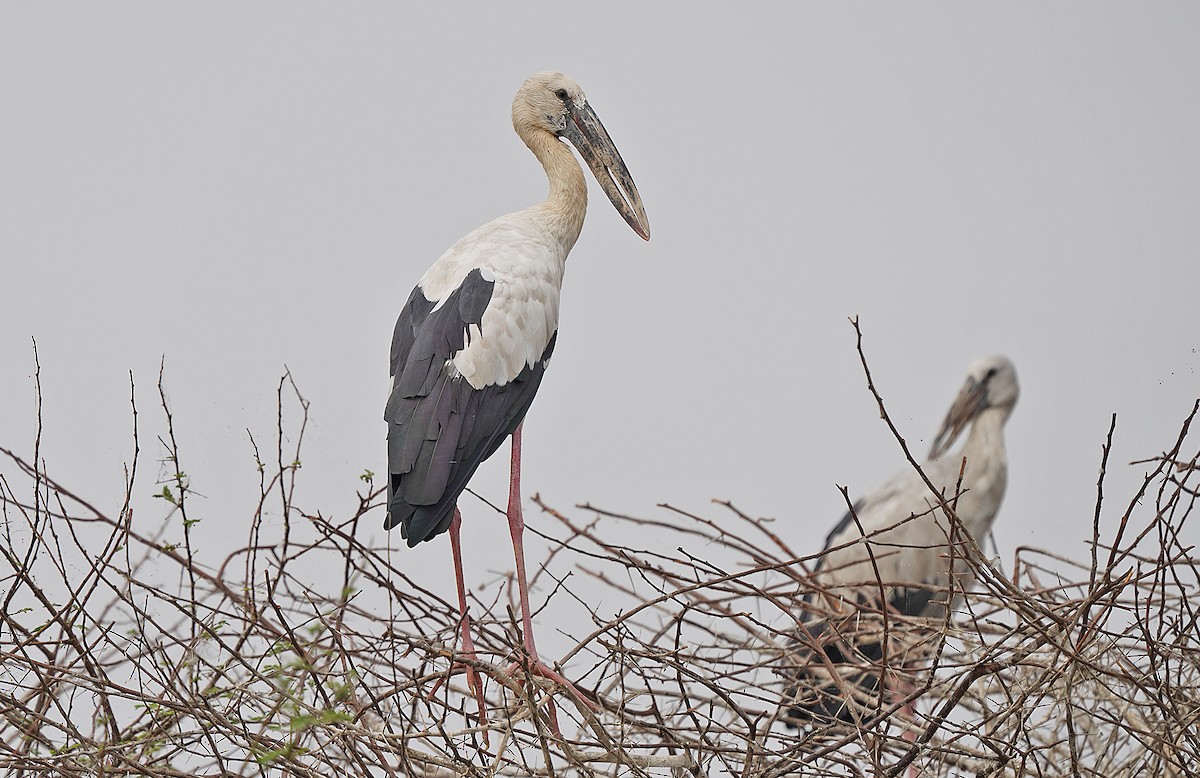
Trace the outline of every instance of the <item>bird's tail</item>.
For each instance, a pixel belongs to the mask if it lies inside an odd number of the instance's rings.
[[[455,501],[444,499],[433,505],[412,505],[405,500],[399,484],[400,477],[393,475],[391,479],[384,529],[389,531],[398,525],[401,530],[402,538],[406,540],[408,546],[412,547],[421,542],[430,540],[448,529],[454,514]]]

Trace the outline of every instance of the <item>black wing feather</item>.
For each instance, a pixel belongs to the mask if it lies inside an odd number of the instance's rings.
[[[390,375],[394,377],[398,375],[402,366],[407,363],[409,354],[423,323],[434,306],[434,302],[425,297],[421,289],[418,285],[412,291],[397,321],[392,341],[390,360]]]
[[[865,498],[860,498],[833,528],[827,535],[823,551],[828,551],[833,545],[834,539],[841,533],[851,525],[854,516],[860,512],[865,504]]]
[[[469,344],[470,324],[479,325],[493,294],[494,282],[485,280],[480,270],[473,270],[439,308],[425,298],[421,289],[414,290],[398,322],[392,348],[393,389],[384,414],[389,426],[389,501],[385,529],[399,525],[409,546],[428,540],[448,529],[457,499],[480,464],[493,454],[522,421],[533,400],[554,347],[556,336],[552,336],[540,359],[507,384],[476,389],[446,368],[447,361]]]

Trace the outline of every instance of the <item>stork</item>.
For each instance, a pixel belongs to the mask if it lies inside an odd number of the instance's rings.
[[[649,241],[649,225],[638,191],[617,149],[577,83],[559,72],[540,72],[525,80],[512,102],[512,121],[516,133],[540,162],[550,183],[546,201],[491,221],[466,235],[442,254],[417,283],[400,314],[391,343],[391,391],[387,404],[389,479],[385,530],[398,526],[409,548],[449,531],[461,618],[462,655],[474,658],[461,557],[459,497],[478,467],[512,436],[507,516],[515,560],[525,646],[531,672],[556,682],[578,696],[573,685],[539,659],[534,641],[522,538],[524,527],[520,497],[521,428],[555,347],[561,286],[567,257],[582,230],[587,204],[587,182],[566,140],[570,142],[587,163],[613,205],[637,234]],[[466,676],[485,720],[481,681],[469,665]]]
[[[878,625],[862,629],[872,618],[858,612],[859,604],[871,603],[878,614],[881,591],[886,596],[886,610],[912,617],[944,618],[952,575],[955,591],[962,591],[972,583],[960,536],[952,530],[938,506],[940,502],[914,468],[906,469],[860,500],[830,532],[813,577],[818,588],[805,598],[814,609],[804,614],[805,627],[814,644],[822,646],[824,656],[813,656],[799,672],[787,719],[792,726],[808,722],[855,721],[877,696],[879,685],[878,665],[884,657]],[[1002,356],[989,356],[970,364],[965,382],[935,438],[923,472],[933,486],[954,503],[956,515],[973,538],[982,539],[991,529],[1007,487],[1007,461],[1003,431],[1020,393],[1014,363]],[[971,428],[961,451],[947,457],[946,452],[969,424]],[[857,640],[839,634],[839,625],[859,624]]]

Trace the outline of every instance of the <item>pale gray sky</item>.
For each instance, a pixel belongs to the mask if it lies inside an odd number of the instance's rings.
[[[415,280],[449,244],[478,224],[544,197],[543,173],[510,129],[509,102],[524,77],[556,68],[580,81],[626,159],[646,203],[654,239],[640,242],[593,185],[590,219],[568,265],[558,350],[526,426],[526,487],[564,509],[579,501],[649,515],[660,500],[716,515],[708,500],[727,497],[752,514],[778,517],[780,535],[812,552],[845,508],[835,483],[861,495],[903,464],[865,389],[847,316],[860,315],[877,381],[902,431],[923,454],[973,358],[1000,351],[1016,361],[1023,393],[1009,426],[1010,488],[995,534],[1007,561],[1014,545],[1039,544],[1082,558],[1108,416],[1119,413],[1107,525],[1115,521],[1143,469],[1123,464],[1167,447],[1200,390],[1200,145],[1200,7],[1193,4],[1035,3],[884,5],[787,3],[770,5],[606,3],[603,10],[558,4],[480,7],[288,3],[215,5],[9,3],[0,8],[0,445],[31,452],[34,426],[31,337],[38,340],[45,400],[44,458],[57,478],[115,511],[130,447],[128,371],[136,377],[146,460],[158,457],[155,376],[162,356],[185,468],[205,500],[199,545],[213,554],[243,539],[258,484],[245,429],[271,439],[277,382],[286,364],[313,406],[299,502],[310,511],[347,512],[363,469],[383,473],[388,342],[396,316]],[[504,521],[464,499],[467,560],[508,570]],[[403,553],[434,577],[449,567],[449,545],[443,539]],[[479,472],[474,486],[503,502],[507,448]],[[150,478],[142,481],[137,520],[153,523],[164,513]]]

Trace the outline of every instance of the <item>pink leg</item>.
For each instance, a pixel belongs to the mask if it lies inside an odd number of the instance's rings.
[[[461,523],[461,514],[456,505],[449,530],[461,619],[460,624],[463,656],[471,660],[475,659],[476,655],[470,628],[470,620],[465,587],[462,562],[460,537]],[[481,679],[477,670],[468,663],[464,666],[469,686],[476,699],[481,726],[487,727],[486,708]],[[429,694],[430,699],[442,685],[440,679]],[[488,743],[486,728],[483,733],[484,743]]]
[[[512,452],[510,478],[510,491],[507,515],[514,552],[521,608],[524,644],[531,661],[531,672],[549,679],[562,686],[594,710],[598,710],[598,706],[585,696],[567,679],[540,661],[534,640],[523,544],[524,524],[520,497],[521,441],[522,424],[518,426],[512,435]],[[518,663],[509,670],[510,674],[522,666]]]
[[[520,491],[521,449],[521,437],[522,425],[518,425],[511,437],[512,445],[510,480],[510,489],[507,516],[514,553],[521,607],[524,644],[531,658],[536,662],[540,662],[535,645],[533,636],[523,544],[524,525]]]
[[[915,743],[917,736],[915,728],[916,712],[914,704],[910,702],[904,704],[898,712],[899,719],[905,728],[902,737],[907,743]],[[915,687],[906,681],[898,680],[890,684],[892,697],[895,702],[899,702],[914,691]],[[917,778],[918,774],[917,769],[910,763],[907,772],[908,778]]]

